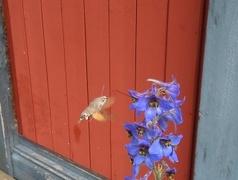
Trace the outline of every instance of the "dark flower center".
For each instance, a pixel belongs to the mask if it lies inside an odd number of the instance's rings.
[[[149,102],[149,107],[152,108],[157,108],[159,105],[159,103],[157,99],[151,99]]]
[[[171,171],[167,172],[166,171],[166,176],[167,176],[169,180],[174,180],[173,175],[174,177],[175,172]]]
[[[139,151],[139,155],[144,156],[146,156],[148,152],[148,147],[142,146],[144,147],[141,147]]]
[[[131,131],[127,130],[128,138],[131,138],[133,136]]]
[[[133,103],[135,103],[139,100],[137,98],[133,97],[131,97]]]
[[[133,164],[134,160],[133,158],[130,158],[130,164]]]
[[[143,135],[145,132],[145,128],[143,127],[138,126],[136,129],[137,131],[138,136],[139,135]]]
[[[172,142],[170,141],[172,140],[160,139],[160,142],[166,146],[167,147],[171,146]]]

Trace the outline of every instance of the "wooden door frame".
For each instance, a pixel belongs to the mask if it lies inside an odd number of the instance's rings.
[[[231,1],[214,0],[209,1],[208,16],[206,30],[206,37],[204,57],[204,63],[202,72],[201,89],[201,95],[199,108],[198,127],[197,125],[195,156],[194,169],[194,180],[208,179],[225,180],[237,179],[238,175],[237,166],[238,159],[237,152],[238,146],[237,139],[238,135],[237,130],[238,125],[237,116],[237,110],[238,106],[237,99],[238,84],[237,83],[238,75],[237,71],[238,63],[237,59],[238,55],[238,20],[238,2],[234,0]]]
[[[107,179],[83,167],[79,166],[63,157],[31,141],[25,138],[20,134],[19,134],[15,117],[14,108],[12,99],[11,76],[10,78],[9,63],[7,53],[4,23],[2,3],[2,0],[0,0],[0,70],[0,169],[10,175],[19,179],[33,179],[37,178],[46,179],[88,179],[86,180]]]

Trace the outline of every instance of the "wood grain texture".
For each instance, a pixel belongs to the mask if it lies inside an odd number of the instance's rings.
[[[7,49],[5,39],[6,35],[5,32],[4,21],[4,17],[0,16],[0,70],[0,169],[3,171],[8,174],[13,174],[12,159],[10,158],[11,154],[12,135],[11,128],[14,124],[13,104],[12,103],[12,95],[10,87],[11,81],[9,74],[9,62],[7,56]],[[0,8],[1,16],[3,13],[1,12],[3,12],[2,1],[0,1]]]
[[[135,79],[136,87],[135,89],[141,93],[147,89],[151,88],[151,83],[147,81],[148,78],[152,78],[159,79],[163,81],[164,79],[166,65],[167,31],[167,18],[168,1],[163,1],[151,0],[147,1],[139,0],[137,1],[136,22],[136,60],[135,69],[136,75]],[[145,166],[141,166],[141,168],[139,176],[142,177],[149,169]],[[143,116],[135,118],[137,122],[142,122]]]
[[[111,154],[112,168],[112,179],[123,179],[126,174],[131,174],[131,166],[127,157],[127,153],[124,145],[129,142],[129,138],[127,137],[127,133],[123,127],[124,122],[134,122],[134,115],[133,111],[129,111],[129,104],[132,102],[130,97],[120,93],[121,92],[127,94],[128,89],[135,89],[135,50],[136,46],[135,42],[136,34],[136,1],[119,0],[114,0],[110,2],[110,71],[111,69],[110,76],[111,88],[112,92],[111,96],[115,98],[115,104],[111,107],[112,115],[115,117],[111,123],[111,148],[112,156]],[[122,166],[117,164],[124,164]]]
[[[238,63],[237,59],[238,55],[238,6],[238,2],[234,0],[230,1],[212,0],[209,5],[207,30],[203,71],[201,98],[198,127],[194,178],[195,180],[206,179],[214,179],[221,180],[225,179],[230,180],[237,179],[238,175],[237,169],[238,163],[237,151],[238,147],[238,133],[237,131],[238,127],[237,114],[236,114],[238,107],[237,96],[238,86],[237,82],[238,74]]]
[[[27,47],[28,51],[29,65],[29,72],[31,79],[31,84],[32,98],[34,110],[35,123],[37,142],[38,143],[52,150],[53,149],[52,134],[51,120],[49,99],[48,84],[48,79],[45,54],[44,37],[42,22],[41,1],[26,1],[22,1],[23,12],[25,23],[25,30]]]
[[[45,44],[46,62],[48,78],[49,92],[50,110],[52,130],[53,142],[53,150],[67,157],[70,157],[69,127],[68,116],[68,107],[66,75],[65,58],[64,40],[62,19],[61,2],[58,0],[48,1],[46,0],[42,0],[42,9],[43,25]]]
[[[22,1],[7,1],[7,8],[9,9],[8,14],[9,18],[11,18],[11,21],[9,21],[8,26],[11,30],[10,32],[11,40],[9,41],[10,51],[11,70],[13,71],[14,80],[14,92],[16,96],[21,97],[16,102],[17,111],[22,113],[17,114],[18,122],[20,129],[21,133],[25,134],[27,138],[32,139],[30,140],[37,141],[36,137],[35,120],[33,100],[31,88],[31,80],[29,68],[29,61],[27,45],[25,29],[24,16],[23,12]],[[22,123],[25,126],[21,126]]]
[[[178,173],[175,175],[179,179],[189,179],[189,173],[185,173],[190,171],[191,155],[192,152],[190,148],[192,147],[193,143],[193,132],[196,115],[196,111],[195,111],[197,95],[199,91],[198,86],[199,71],[199,66],[201,63],[200,55],[201,41],[201,32],[203,13],[203,0],[190,1],[188,0],[176,1],[170,0],[169,5],[169,11],[167,48],[166,73],[165,79],[168,83],[172,81],[172,74],[176,77],[181,87],[181,91],[180,100],[186,95],[186,100],[182,108],[183,119],[184,121],[182,125],[178,126],[178,134],[182,133],[183,137],[177,151],[179,158],[179,163],[175,164],[178,169]]]
[[[137,8],[136,31],[136,89],[139,91],[143,91],[151,85],[146,80],[149,78],[156,78],[162,80],[164,80],[166,58],[167,24],[167,18],[168,1],[163,1],[151,0],[147,1],[139,0],[137,2]]]
[[[0,90],[0,147],[0,169],[10,174],[17,179],[73,179],[102,180],[106,178],[92,172],[85,168],[77,166],[73,163],[49,150],[27,139],[20,135],[17,131],[16,120],[14,114],[12,96],[10,78],[9,64],[6,50],[7,48],[5,38],[5,28],[3,25],[3,20],[1,15],[0,18],[0,85],[1,83]],[[0,10],[2,16],[2,1],[0,0]],[[7,178],[6,176],[2,177],[3,178]],[[5,3],[5,9],[6,7],[6,1]],[[8,24],[8,28],[10,27]]]
[[[76,167],[72,164],[59,157],[58,157],[51,152],[46,151],[45,150],[43,154],[41,153],[42,149],[38,148],[38,152],[34,151],[26,146],[19,144],[14,148],[14,152],[12,156],[14,168],[14,176],[18,179],[63,179],[80,180],[78,179],[87,180],[106,180],[106,178],[91,172],[87,169],[81,167]],[[59,161],[65,162],[61,164]]]
[[[62,13],[63,23],[64,39],[66,75],[67,86],[68,102],[69,123],[70,143],[70,158],[76,162],[83,165],[88,168],[90,168],[90,156],[89,135],[88,122],[81,123],[80,126],[77,121],[79,117],[81,111],[88,105],[87,94],[88,91],[87,86],[87,77],[86,46],[85,27],[84,2],[82,1],[69,0],[71,1],[62,1]]]
[[[143,91],[151,87],[151,83],[146,82],[147,77],[162,80],[171,81],[171,74],[175,75],[181,85],[181,99],[185,94],[187,98],[183,108],[184,116],[184,124],[179,127],[178,132],[185,135],[178,150],[180,162],[175,165],[178,169],[177,179],[189,179],[192,138],[195,114],[199,62],[201,23],[203,12],[202,8],[203,0],[190,1],[156,0],[105,0],[101,1],[93,0],[55,0],[17,1],[10,0],[6,3],[9,10],[9,36],[11,61],[18,123],[22,134],[29,139],[54,151],[66,157],[111,179],[122,179],[126,175],[131,175],[131,168],[124,145],[129,142],[126,132],[123,127],[124,122],[138,121],[134,116],[134,112],[128,110],[130,103],[130,98],[122,93],[127,93],[128,89]],[[101,95],[115,96],[116,102],[112,107],[111,111],[115,119],[104,123],[97,122],[93,120],[77,124],[78,117],[91,101]]]
[[[110,74],[109,49],[109,8],[108,10],[109,5],[108,0],[96,1],[98,0],[87,1],[85,0],[85,15],[87,54],[87,69],[88,77],[87,81],[88,85],[88,98],[90,102],[96,97],[98,97],[101,95],[103,87],[105,87],[103,94],[108,96],[110,91],[110,83],[109,79]],[[110,121],[104,123],[100,123],[93,120],[90,123],[90,148],[91,168],[96,169],[98,173],[110,178],[111,176],[111,148],[110,135],[111,137]]]

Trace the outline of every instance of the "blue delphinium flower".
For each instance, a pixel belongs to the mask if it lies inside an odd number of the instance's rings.
[[[178,158],[176,152],[176,148],[180,142],[180,141],[183,136],[181,135],[176,136],[171,133],[168,135],[164,134],[168,127],[168,121],[174,121],[175,127],[183,122],[181,107],[185,100],[185,98],[181,100],[177,99],[180,93],[180,86],[177,82],[176,78],[173,75],[173,82],[167,83],[152,79],[148,79],[148,81],[152,81],[153,83],[151,88],[141,93],[131,90],[128,91],[132,99],[132,102],[129,109],[135,109],[138,117],[144,111],[144,120],[140,123],[136,122],[132,123],[125,123],[124,126],[128,133],[128,137],[131,139],[131,143],[126,145],[126,149],[128,150],[128,154],[131,159],[132,169],[132,176],[126,176],[125,179],[128,180],[135,180],[139,172],[140,166],[144,163],[150,170],[139,180],[146,180],[150,175],[152,171],[153,171],[156,178],[160,180],[165,176],[166,176],[172,179],[172,175],[176,172],[176,168],[169,168],[167,164],[162,160],[164,157],[169,159],[172,162],[178,162]],[[158,164],[158,169],[154,168],[156,163]],[[157,87],[158,84],[161,87]],[[161,167],[165,169],[163,171]]]
[[[173,108],[173,104],[171,102],[167,101],[164,99],[159,97],[158,94],[158,90],[155,84],[152,84],[152,88],[148,90],[143,93],[135,93],[135,91],[133,91],[129,90],[129,94],[131,95],[132,99],[132,103],[130,107],[130,109],[136,109],[138,117],[143,110],[145,113],[145,117],[148,121],[153,120],[154,117],[162,115],[164,111],[167,111]],[[139,94],[141,95],[136,95]]]
[[[179,144],[182,137],[183,137],[182,135],[176,136],[172,134],[171,134],[167,136],[165,136],[160,138],[157,143],[159,143],[163,152],[163,155],[168,158],[169,158],[171,162],[178,162],[178,158],[176,153],[175,151],[175,147]]]
[[[126,175],[125,180],[136,180],[136,177],[139,172],[139,165],[135,166],[133,166],[133,176],[131,177],[132,176],[127,176]],[[150,175],[152,172],[152,170],[149,170],[143,177],[138,180],[147,180]]]
[[[159,84],[163,85],[162,90],[161,88],[157,88],[155,84],[152,84],[152,87],[144,92],[143,93],[139,93],[135,91],[129,90],[129,94],[130,94],[132,98],[132,102],[130,108],[131,109],[136,109],[138,117],[142,113],[140,112],[145,112],[145,118],[148,122],[149,121],[153,120],[157,115],[158,117],[158,121],[160,128],[164,131],[166,131],[168,126],[168,121],[173,121],[175,125],[175,127],[179,124],[181,124],[183,120],[182,117],[182,113],[180,107],[183,103],[185,100],[185,98],[181,100],[176,99],[180,92],[179,89],[180,87],[175,78],[174,76],[174,81],[170,83],[163,83],[159,81],[154,80]],[[168,97],[164,94],[167,93],[170,97],[169,99],[165,97]]]
[[[131,138],[132,142],[136,142],[140,139],[142,139],[149,142],[155,137],[159,134],[160,130],[157,126],[147,126],[144,122],[140,123],[135,122],[133,123],[125,123],[125,127],[128,132],[128,136]]]
[[[132,110],[132,109],[136,109],[137,115],[138,116],[140,116],[140,113],[144,111],[145,111],[146,105],[147,107],[147,102],[144,100],[147,98],[145,98],[151,91],[151,89],[146,90],[145,92],[141,93],[139,93],[133,90],[128,90],[128,92],[130,95],[132,99],[132,102],[129,109]]]
[[[165,100],[161,98],[156,97],[155,95],[152,95],[146,99],[149,101],[147,101],[148,105],[145,111],[145,119],[146,117],[147,121],[149,121],[153,120],[156,116],[160,116],[159,117],[165,112],[168,111],[173,107],[172,104]]]
[[[177,125],[182,123],[183,121],[182,115],[182,111],[181,111],[180,107],[183,103],[185,101],[185,97],[183,100],[176,100],[173,108],[169,110],[164,112],[159,118],[158,121],[160,128],[164,131],[166,131],[168,126],[168,121],[173,121],[175,126],[175,129]]]
[[[152,170],[154,162],[156,162],[162,159],[163,155],[163,153],[162,149],[159,144],[160,143],[152,143],[152,144],[148,142],[143,140],[139,140],[137,144],[133,143],[127,144],[126,147],[128,151],[128,153],[133,162],[132,161],[133,166],[137,166],[142,164],[143,163]],[[138,174],[133,174],[133,176],[136,176]],[[133,172],[134,173],[138,171]]]
[[[180,92],[180,86],[177,82],[176,78],[173,76],[172,75],[173,81],[170,83],[166,83],[158,80],[152,79],[147,79],[147,80],[157,84],[161,86],[160,92],[161,90],[161,92],[164,91],[164,93],[168,94],[172,99],[176,99],[179,96]]]
[[[132,143],[137,143],[139,138],[135,134],[136,129],[134,124],[132,123],[125,123],[124,126],[127,131],[128,135],[128,136],[131,140]]]
[[[173,176],[176,172],[176,168],[168,168],[168,170],[167,168],[165,172],[166,176],[170,179],[174,179],[172,178]]]
[[[127,176],[126,175],[125,180],[136,180],[136,178],[139,173],[139,171],[140,165],[133,165],[132,172],[132,176]]]

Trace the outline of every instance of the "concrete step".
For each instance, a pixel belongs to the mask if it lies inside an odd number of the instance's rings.
[[[0,180],[14,180],[14,178],[12,177],[0,170]]]

